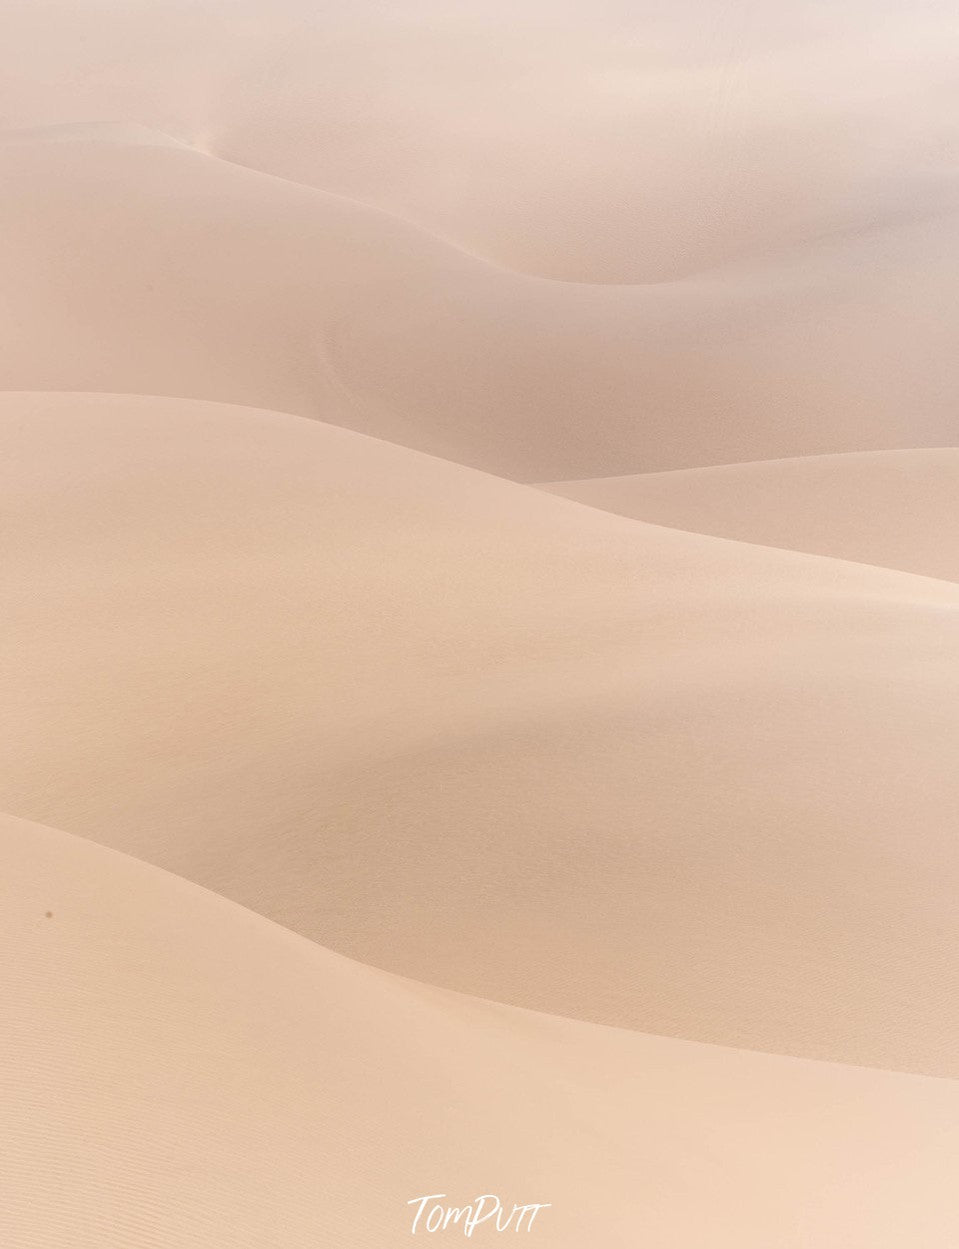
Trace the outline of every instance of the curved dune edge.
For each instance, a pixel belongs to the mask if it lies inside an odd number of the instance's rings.
[[[720,16],[701,2],[661,8],[567,0],[550,4],[461,3],[455,10],[437,0],[394,11],[358,0],[315,6],[297,0],[196,7],[102,2],[90,10],[59,0],[41,6],[15,5],[0,12],[0,122],[11,127],[119,118],[163,131],[249,166],[379,204],[518,269],[575,279],[625,281],[701,270],[722,260],[846,228],[861,231],[954,195],[950,16],[936,0],[919,0],[906,11],[856,0],[829,7],[802,1],[770,10],[749,7]]]
[[[310,0],[23,0],[0,11],[0,1249],[398,1249],[409,1244],[415,1196],[547,1204],[526,1243],[557,1249],[957,1249],[959,1149],[959,424],[959,142],[954,17],[942,0],[636,3],[632,0]]]
[[[544,484],[542,489],[616,514],[688,531],[881,566],[959,582],[959,533],[955,524],[956,501],[959,496],[959,448],[933,448],[774,460],[685,471]]]
[[[172,147],[184,150],[200,150],[170,134],[131,122],[102,121],[98,122],[66,122],[56,125],[16,128],[7,128],[0,130],[0,145],[81,143],[114,144],[123,146]]]
[[[875,230],[816,238],[764,260],[748,259],[685,280],[646,286],[582,286],[497,269],[378,209],[272,177],[169,143],[148,143],[120,128],[111,139],[21,140],[0,145],[0,259],[7,297],[0,313],[0,388],[11,390],[68,390],[168,394],[263,407],[326,420],[513,479],[547,481],[793,455],[914,445],[919,413],[924,442],[953,442],[959,365],[942,317],[957,280],[954,209],[904,217]],[[913,305],[905,327],[899,299],[905,283]]]
[[[470,250],[452,239],[439,235],[411,219],[367,201],[319,186],[299,183],[272,172],[233,160],[209,150],[197,142],[179,138],[164,131],[133,123],[101,121],[67,123],[35,127],[0,129],[0,146],[70,144],[132,148],[170,147],[192,154],[218,166],[226,166],[258,175],[263,184],[289,185],[315,194],[325,200],[332,200],[346,205],[359,215],[367,215],[391,222],[401,230],[464,256],[477,265],[518,276],[522,274]],[[563,279],[546,279],[564,285]]]
[[[939,1074],[956,1074],[959,855],[954,835],[959,589],[943,581],[698,536],[623,519],[320,423],[251,409],[132,396],[0,396],[0,461],[8,552],[7,604],[0,641],[13,660],[0,688],[8,727],[0,737],[2,807],[100,840],[186,876],[350,956],[415,978],[536,1009],[725,1044]]]
[[[930,1249],[949,1249],[959,1233],[952,1181],[959,1158],[959,1084],[749,1053],[629,1033],[505,1008],[403,981],[338,957],[184,881],[70,835],[0,816],[0,926],[4,945],[0,1104],[4,1133],[0,1233],[19,1249],[256,1246],[266,1249],[314,1249],[318,1243],[366,1248],[407,1243],[410,1200],[435,1191],[462,1205],[487,1190],[511,1202],[550,1202],[536,1229],[556,1249],[591,1243],[633,1249],[638,1229],[654,1242],[693,1247],[895,1249],[912,1240]]]

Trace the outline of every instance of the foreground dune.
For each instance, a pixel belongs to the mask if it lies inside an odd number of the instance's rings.
[[[0,816],[0,931],[3,937],[0,1114],[5,1138],[0,1164],[0,1241],[20,1249],[213,1249],[315,1249],[319,1245],[380,1249],[409,1243],[412,1199],[441,1192],[460,1207],[487,1191],[509,1204],[547,1203],[534,1228],[538,1242],[560,1249],[633,1249],[639,1239],[683,1249],[728,1245],[729,1249],[898,1249],[906,1243],[949,1249],[959,1236],[952,1181],[959,1159],[959,1086],[953,1082],[739,1052],[537,1015],[443,992],[346,961],[186,882],[79,839]],[[494,1239],[491,1226],[479,1226],[471,1240]]]
[[[0,400],[0,458],[8,557],[0,806],[96,839],[180,873],[347,954],[400,973],[524,1006],[697,1039],[943,1074],[956,1068],[959,851],[954,834],[959,589],[945,582],[678,532],[614,516],[312,421],[207,403],[115,396],[19,395]]]
[[[156,393],[241,403],[315,417],[519,480],[558,480],[803,454],[952,443],[959,390],[959,359],[947,324],[959,271],[955,213],[944,208],[888,222],[869,231],[844,231],[681,280],[645,285],[600,286],[547,281],[489,265],[400,220],[357,203],[243,169],[140,129],[99,125],[13,135],[0,145],[0,259],[7,293],[0,319],[0,388]],[[909,288],[910,316],[902,320],[903,286]]]
[[[832,456],[809,456],[798,459],[720,466],[698,470],[552,483],[543,489],[620,515],[675,528],[905,570],[959,582],[959,531],[954,518],[959,494],[959,449],[946,448]]]

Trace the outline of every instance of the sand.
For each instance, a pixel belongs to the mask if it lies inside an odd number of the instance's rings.
[[[959,274],[954,213],[945,212],[832,235],[667,282],[616,285],[558,282],[492,265],[384,211],[234,165],[142,129],[99,125],[11,135],[0,147],[0,254],[8,300],[0,316],[0,385],[5,389],[114,391],[211,399],[312,416],[517,480],[544,481],[665,470],[784,456],[949,444],[954,438],[959,366],[948,319]]]
[[[0,398],[0,452],[9,574],[3,650],[15,657],[0,689],[6,713],[0,807],[102,841],[188,877],[348,955],[406,975],[530,1008],[721,1043],[955,1076],[958,857],[952,826],[958,786],[952,747],[959,722],[959,587],[936,580],[643,525],[314,421],[193,401],[30,394]]]
[[[157,128],[217,156],[383,207],[512,269],[578,282],[648,282],[688,275],[725,261],[829,234],[863,235],[876,225],[955,205],[953,8],[943,0],[856,0],[717,5],[687,0],[666,7],[648,0],[563,0],[517,5],[506,0],[414,0],[387,7],[368,0],[309,5],[300,0],[207,0],[205,4],[103,1],[89,11],[67,0],[5,6],[2,16],[0,118],[9,128],[113,120]]]
[[[641,1235],[662,1244],[713,1244],[734,1249],[802,1249],[810,1243],[844,1249],[895,1249],[909,1241],[949,1244],[959,1233],[952,1181],[959,1144],[959,1084],[946,1081],[727,1050],[538,1015],[436,990],[349,962],[182,880],[74,837],[5,817],[0,822],[3,960],[0,1105],[4,1134],[0,1236],[19,1249],[100,1249],[105,1245],[314,1249],[315,1245],[375,1247],[410,1243],[410,1199],[441,1192],[461,1207],[487,1191],[510,1203],[550,1203],[536,1217],[527,1242],[573,1249],[587,1243],[630,1249]],[[471,1240],[497,1237],[491,1226],[479,1226]]]
[[[641,521],[758,544],[801,551],[959,581],[959,528],[954,520],[959,493],[959,450],[947,448],[888,452],[866,452],[718,466],[693,470],[555,483],[544,488],[568,498]]]
[[[487,1193],[540,1212],[522,1240],[560,1249],[956,1249],[959,1151],[959,638],[956,80],[952,9],[942,0],[783,0],[777,5],[635,2],[284,0],[57,0],[0,7],[0,929],[0,1245],[21,1249],[389,1249],[409,1243],[417,1197],[460,1208]],[[488,1219],[470,1240],[507,1240]]]

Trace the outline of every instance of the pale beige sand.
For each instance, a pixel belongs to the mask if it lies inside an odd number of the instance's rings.
[[[905,570],[927,576],[959,581],[959,449],[947,448],[824,456],[720,466],[696,470],[552,483],[543,489],[621,515],[675,528]]]
[[[953,0],[456,0],[15,0],[0,7],[0,805],[0,1052],[0,1249],[389,1249],[410,1243],[410,1199],[431,1192],[553,1204],[524,1243],[573,1249],[957,1249],[959,1065],[959,549],[957,545],[959,137]]]
[[[609,286],[554,282],[496,268],[382,212],[214,159],[144,132],[98,126],[16,136],[0,146],[0,262],[8,295],[0,312],[0,388],[130,391],[222,400],[313,416],[513,478],[545,481],[814,453],[953,443],[959,391],[959,360],[950,321],[959,269],[955,214],[945,213],[812,241],[764,261],[746,259],[715,272],[657,285]]]
[[[136,397],[4,396],[0,450],[7,557],[0,804],[7,810],[99,839],[176,871],[350,955],[397,972],[521,1005],[699,1039],[934,1073],[956,1073],[959,851],[955,837],[959,588],[942,581],[646,526],[309,420],[224,406]]]
[[[204,4],[128,0],[5,4],[0,11],[0,124],[12,127],[112,119],[140,122],[243,164],[381,205],[514,268],[577,281],[648,281],[688,274],[724,260],[832,232],[861,233],[882,222],[926,213],[955,200],[957,139],[955,120],[954,7],[950,0],[790,0],[786,3],[631,0],[417,0],[387,6],[375,0],[205,0]]]
[[[744,1249],[899,1249],[906,1244],[945,1249],[959,1240],[959,1212],[952,1183],[959,1160],[959,1083],[672,1041],[505,1008],[392,977],[338,957],[186,882],[74,837],[0,816],[1,1067],[0,1242],[17,1249],[351,1249],[382,1249],[411,1243],[409,1199],[440,1192],[461,1206],[485,1191],[509,1201],[549,1203],[523,1241],[559,1249],[633,1249],[637,1244]],[[499,1243],[495,1230],[481,1225],[469,1243]]]

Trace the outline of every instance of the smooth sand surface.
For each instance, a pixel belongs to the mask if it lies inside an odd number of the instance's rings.
[[[512,1203],[551,1203],[522,1242],[557,1249],[955,1249],[959,1242],[959,549],[957,545],[959,137],[953,0],[323,0],[13,0],[0,6],[0,806],[0,1230],[0,1249],[391,1249],[411,1243],[411,1199],[437,1192],[454,1208],[492,1191]],[[460,1225],[427,1240],[458,1244]],[[502,1242],[488,1225],[468,1242]]]
[[[697,1039],[938,1074],[956,1074],[959,851],[955,838],[959,588],[941,581],[643,525],[310,420],[217,405],[137,397],[19,395],[0,400],[0,457],[8,568],[0,807],[105,842],[178,872],[349,955],[406,975],[519,1005]]]
[[[546,481],[817,453],[951,443],[959,397],[959,354],[948,326],[959,272],[955,214],[945,212],[807,242],[769,259],[745,258],[722,269],[653,285],[594,285],[549,281],[492,266],[401,220],[353,201],[243,169],[145,131],[99,127],[15,135],[0,145],[0,259],[7,295],[0,317],[0,384],[4,389],[125,391],[221,400],[312,416],[516,479]]]
[[[634,0],[413,0],[386,6],[374,0],[272,0],[208,0],[204,3],[107,0],[86,7],[69,0],[45,0],[44,4],[8,3],[0,13],[0,123],[9,127],[120,119],[159,129],[229,160],[379,205],[512,268],[573,281],[646,282],[687,275],[737,257],[831,233],[863,234],[878,224],[955,204],[954,7],[948,0],[778,0],[774,3]]]
[[[621,515],[674,528],[904,570],[959,582],[959,524],[955,521],[959,491],[959,448],[825,456],[721,466],[706,469],[553,483],[543,489]]]
[[[565,1249],[591,1244],[630,1249],[638,1243],[727,1246],[731,1249],[899,1249],[904,1243],[950,1245],[959,1235],[952,1181],[959,1158],[959,1083],[673,1041],[501,1007],[389,976],[337,956],[184,881],[78,838],[0,816],[0,930],[3,936],[0,1112],[5,1144],[0,1159],[0,1239],[18,1249],[207,1249],[315,1249],[319,1245],[370,1248],[410,1243],[410,1199],[443,1192],[460,1207],[487,1191],[508,1201],[552,1203],[537,1215],[527,1241]],[[480,1225],[472,1243],[497,1234]]]

